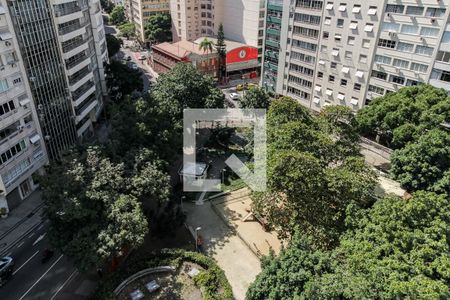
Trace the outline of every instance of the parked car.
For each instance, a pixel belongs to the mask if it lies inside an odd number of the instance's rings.
[[[236,87],[236,90],[239,91],[243,91],[244,87],[242,84],[238,84]]]
[[[232,100],[239,100],[240,98],[239,94],[237,93],[230,93],[229,95]]]
[[[0,258],[0,286],[1,286],[9,280],[13,274],[14,262],[13,258],[9,257],[10,256],[7,256]]]

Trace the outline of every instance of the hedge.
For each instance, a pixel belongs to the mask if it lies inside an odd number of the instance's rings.
[[[144,257],[139,257],[133,256],[126,261],[126,263],[115,272],[106,276],[100,281],[96,290],[90,298],[93,300],[115,300],[117,299],[113,291],[121,282],[130,276],[139,271],[146,268],[151,268],[159,266],[172,266],[178,269],[184,261],[195,263],[206,269],[194,278],[194,283],[201,289],[205,300],[226,300],[233,299],[233,292],[223,270],[219,268],[214,260],[206,256],[199,253],[187,251],[180,249],[164,249],[159,252],[154,252]]]

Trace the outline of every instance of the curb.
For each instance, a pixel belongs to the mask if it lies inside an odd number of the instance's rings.
[[[149,274],[156,273],[171,272],[175,271],[175,268],[170,266],[162,266],[158,267],[152,268],[142,270],[134,274],[127,278],[119,284],[119,286],[114,290],[114,294],[117,296],[127,285],[140,278]]]

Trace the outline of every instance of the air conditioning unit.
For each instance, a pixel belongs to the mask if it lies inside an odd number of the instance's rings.
[[[391,30],[388,34],[390,35],[388,36],[395,37],[396,37],[396,32],[391,32]]]
[[[17,130],[20,131],[21,131],[25,128],[24,127],[23,125],[19,125],[18,127],[17,125]]]

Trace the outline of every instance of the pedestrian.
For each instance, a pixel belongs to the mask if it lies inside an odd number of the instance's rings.
[[[203,253],[203,239],[201,235],[198,235],[196,243],[197,243],[197,251],[201,253]]]

